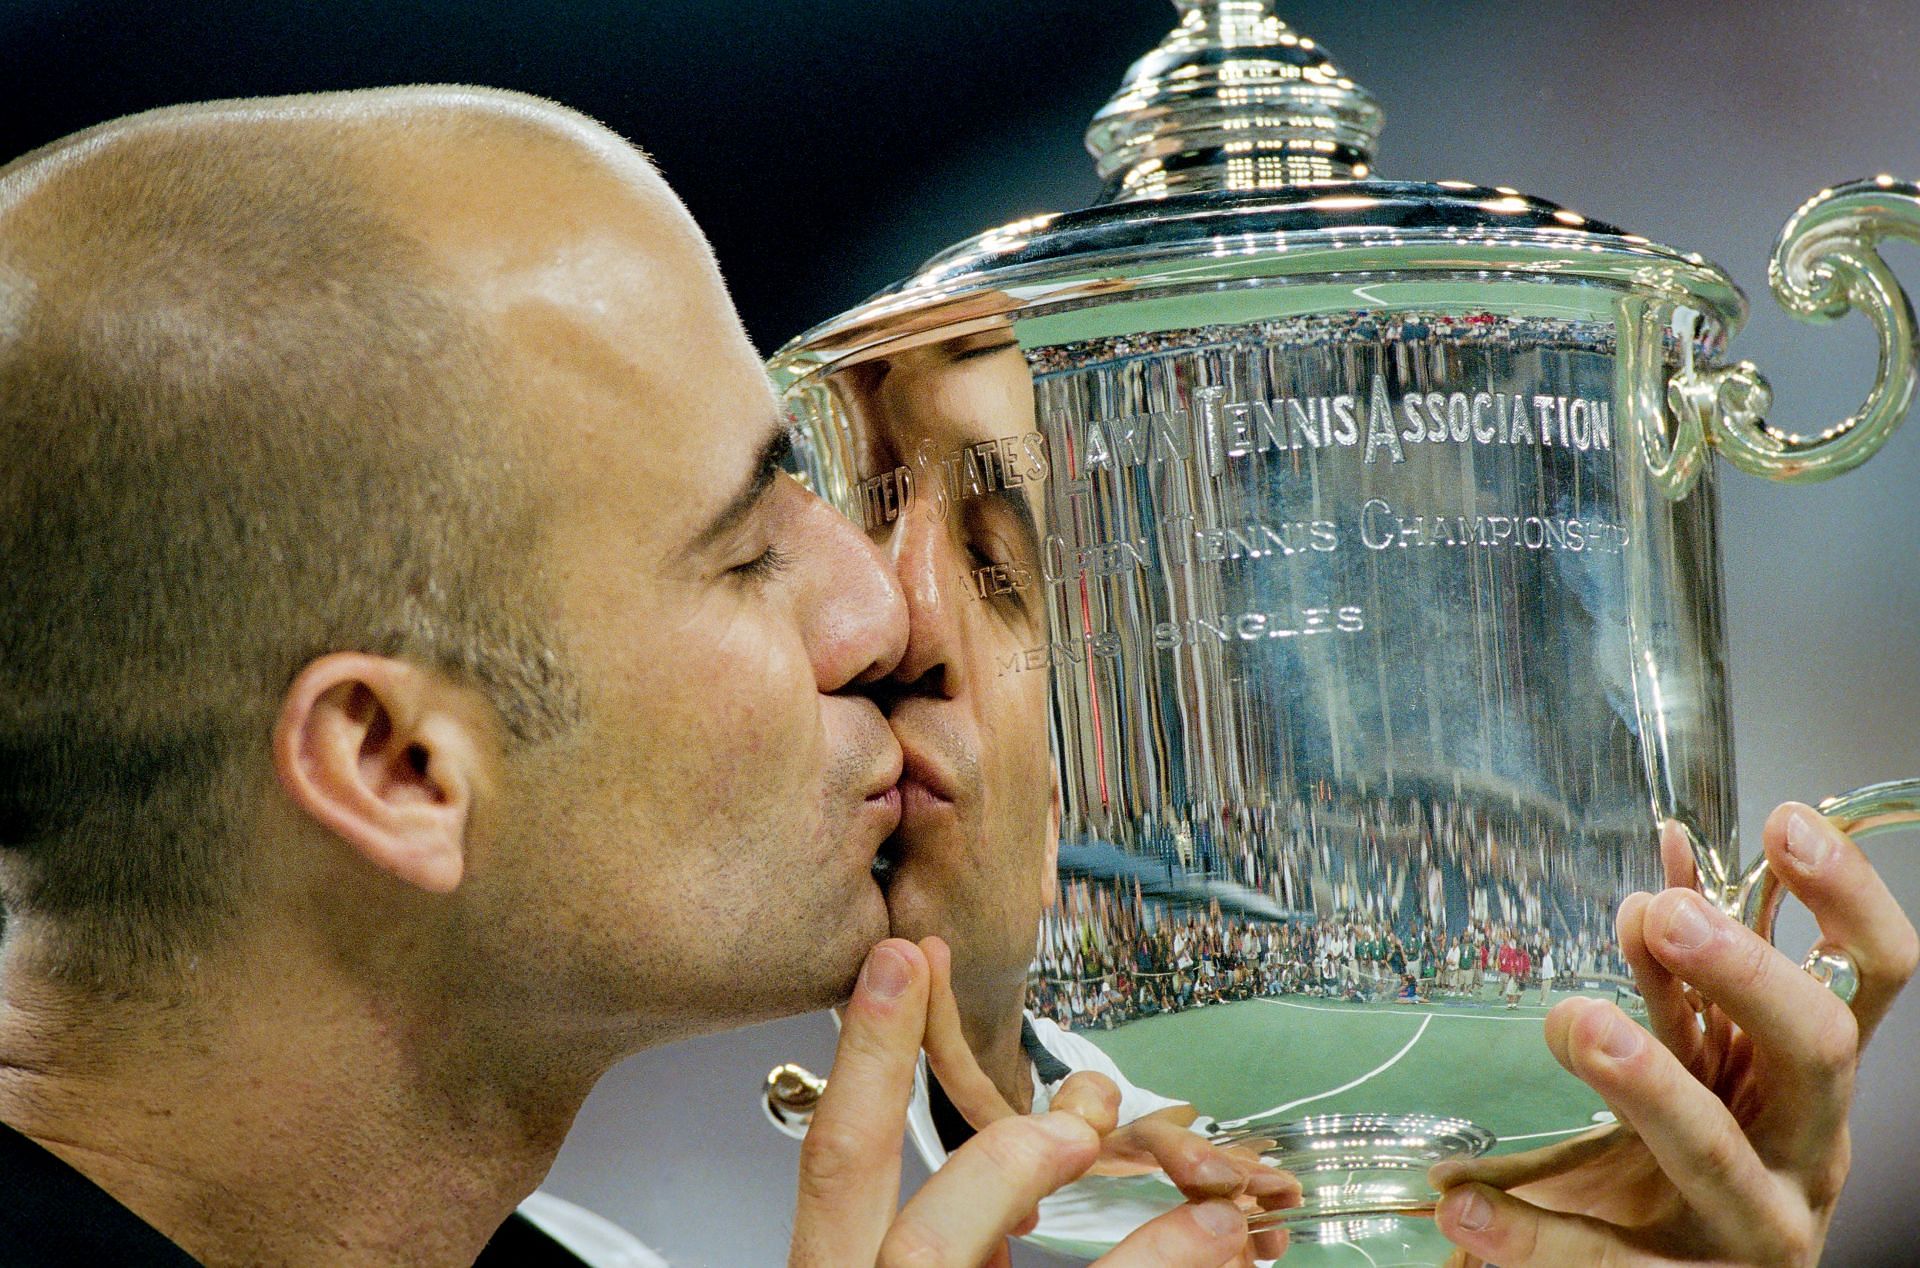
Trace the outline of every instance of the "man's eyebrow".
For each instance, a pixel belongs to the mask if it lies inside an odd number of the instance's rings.
[[[686,553],[692,554],[707,548],[733,530],[754,509],[792,453],[791,431],[785,419],[776,416],[769,432],[757,452],[752,469],[744,486],[713,516],[688,545]]]

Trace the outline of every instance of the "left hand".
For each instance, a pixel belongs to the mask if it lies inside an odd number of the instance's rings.
[[[872,949],[845,1010],[833,1076],[804,1137],[789,1264],[794,1268],[837,1268],[857,1264],[1008,1268],[1007,1237],[1032,1230],[1035,1204],[1046,1194],[1074,1181],[1098,1157],[1100,1139],[1113,1130],[1119,1103],[1118,1089],[1100,1074],[1078,1073],[1061,1083],[1048,1113],[997,1120],[955,1151],[902,1209],[897,1209],[902,1139],[918,1055],[926,1036],[930,997],[944,989],[948,963],[942,941],[931,937],[919,945],[889,938]],[[1163,1268],[1175,1264],[1206,1268],[1243,1263],[1250,1238],[1241,1211],[1221,1200],[1182,1206],[1145,1222],[1098,1262],[1108,1268]],[[957,1059],[983,1079],[964,1050]]]
[[[1291,1173],[1265,1165],[1256,1150],[1218,1147],[1180,1123],[1161,1115],[1147,1115],[1105,1133],[1092,1173],[1114,1175],[1163,1173],[1191,1203],[1223,1198],[1231,1200],[1251,1217],[1300,1205],[1301,1185]],[[929,1001],[925,1049],[930,1067],[956,1108],[976,1130],[1018,1115],[974,1061],[965,1040],[950,983],[949,949],[938,939],[928,939],[927,948],[934,970],[934,988]],[[1285,1252],[1290,1235],[1283,1227],[1263,1228],[1250,1236],[1241,1263],[1277,1258]],[[1111,1088],[1104,1075],[1084,1073],[1073,1077],[1097,1080]]]
[[[1435,1216],[1443,1232],[1463,1250],[1455,1262],[1504,1266],[1645,1265],[1703,1262],[1801,1266],[1816,1263],[1849,1165],[1848,1113],[1860,1050],[1920,961],[1916,930],[1857,846],[1809,807],[1789,803],[1773,812],[1762,836],[1771,869],[1816,918],[1825,944],[1848,951],[1860,971],[1860,988],[1850,1008],[1772,945],[1694,893],[1694,868],[1682,834],[1670,823],[1661,840],[1670,888],[1656,896],[1633,894],[1620,907],[1618,938],[1648,1007],[1646,1030],[1608,1002],[1577,998],[1562,1001],[1547,1016],[1547,1042],[1561,1064],[1600,1093],[1618,1119],[1615,1127],[1542,1150],[1437,1166],[1431,1177],[1446,1192]]]

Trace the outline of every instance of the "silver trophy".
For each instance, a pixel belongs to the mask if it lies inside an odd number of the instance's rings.
[[[1297,1174],[1305,1204],[1251,1219],[1287,1222],[1302,1258],[1353,1242],[1380,1264],[1442,1258],[1425,1171],[1445,1157],[1530,1148],[1607,1127],[1603,1103],[1553,1061],[1541,1038],[1543,1006],[1574,991],[1636,1003],[1612,930],[1621,898],[1664,885],[1661,825],[1680,824],[1703,892],[1768,933],[1779,893],[1761,865],[1739,868],[1711,450],[1743,471],[1785,481],[1824,480],[1866,460],[1906,414],[1916,382],[1914,314],[1874,244],[1920,237],[1920,187],[1882,176],[1821,192],[1787,222],[1769,274],[1778,301],[1812,323],[1863,311],[1880,332],[1880,374],[1859,413],[1810,437],[1774,427],[1761,373],[1724,355],[1747,304],[1717,266],[1512,190],[1379,180],[1370,169],[1382,111],[1318,46],[1274,17],[1266,0],[1186,0],[1173,33],[1133,66],[1086,136],[1107,190],[1095,207],[994,228],[933,258],[917,274],[783,348],[771,368],[796,430],[799,471],[892,552],[913,608],[920,656],[894,712],[908,757],[902,828],[884,861],[896,932],[948,938],[963,1029],[1011,1102],[1040,1098],[1063,1068],[1117,1071],[1136,1114],[1156,1114]],[[1180,1197],[1150,1166],[1094,1174],[1043,1203],[1035,1241],[1095,1254]],[[1920,818],[1920,784],[1900,782],[1833,798],[1821,809],[1856,835]],[[769,1084],[769,1108],[801,1130],[818,1081],[785,1066]],[[916,1141],[936,1166],[950,1144],[939,1087],[927,1085],[912,1119]],[[1848,991],[1845,957],[1817,950],[1808,967]]]

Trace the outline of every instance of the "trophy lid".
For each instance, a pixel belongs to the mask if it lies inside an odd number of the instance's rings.
[[[1174,0],[1181,19],[1166,39],[1129,69],[1120,89],[1095,116],[1085,139],[1107,186],[1098,202],[1083,210],[1030,217],[983,232],[932,257],[915,274],[793,341],[772,360],[783,385],[881,344],[950,326],[1175,287],[1359,274],[1438,274],[1597,284],[1664,297],[1695,311],[1729,337],[1745,322],[1746,300],[1724,272],[1697,254],[1679,252],[1505,186],[1380,180],[1373,174],[1372,151],[1384,121],[1380,107],[1320,46],[1273,15],[1272,0]]]
[[[1127,70],[1121,88],[1094,117],[1085,141],[1107,186],[1102,203],[1188,192],[1277,188],[1314,181],[1344,181],[1367,177],[1384,116],[1374,98],[1337,67],[1325,50],[1272,14],[1269,0],[1175,0],[1182,20],[1159,45]]]

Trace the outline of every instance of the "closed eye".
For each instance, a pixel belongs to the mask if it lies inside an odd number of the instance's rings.
[[[751,560],[729,569],[729,574],[754,581],[763,581],[779,575],[784,572],[791,562],[790,556],[776,545],[770,545]]]

